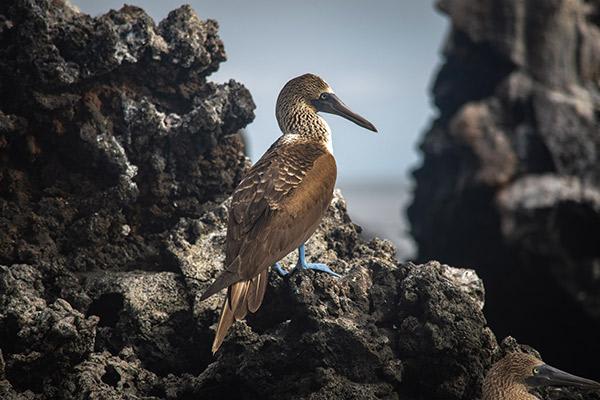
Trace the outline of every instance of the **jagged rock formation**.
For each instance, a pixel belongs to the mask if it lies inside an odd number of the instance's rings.
[[[180,218],[201,216],[212,201],[220,202],[234,189],[248,163],[238,131],[252,121],[254,105],[249,92],[236,81],[216,85],[205,80],[226,59],[223,44],[217,35],[217,22],[200,20],[188,5],[177,9],[158,25],[141,9],[129,6],[93,19],[60,1],[14,1],[0,3],[0,265],[0,322],[1,374],[16,392],[44,393],[47,398],[67,397],[67,391],[85,397],[78,386],[58,387],[68,376],[88,382],[101,364],[114,365],[114,355],[128,348],[130,357],[157,373],[198,371],[200,347],[179,270],[164,253],[164,241]]]
[[[261,312],[236,325],[215,358],[209,352],[221,296],[199,304],[197,297],[221,268],[229,194],[248,165],[238,131],[252,120],[254,104],[246,88],[234,81],[218,86],[205,79],[226,58],[213,21],[201,21],[187,5],[176,10],[157,26],[141,9],[129,6],[96,18],[81,14],[59,0],[11,0],[0,4],[0,212],[0,399],[134,399],[261,398],[362,399],[366,398],[439,399],[477,399],[484,372],[502,353],[482,313],[484,289],[476,273],[432,262],[421,265],[397,263],[391,243],[377,239],[367,243],[360,238],[360,229],[350,221],[339,193],[317,233],[308,244],[309,256],[326,262],[346,276],[340,280],[309,271],[283,278],[272,276]]]
[[[600,2],[576,0],[491,1],[471,0],[465,1],[441,0],[437,6],[451,18],[452,27],[444,49],[446,60],[435,81],[433,92],[439,115],[421,141],[424,163],[415,171],[416,189],[409,216],[421,259],[438,259],[448,263],[473,267],[484,280],[487,293],[486,314],[497,335],[511,334],[532,345],[565,369],[598,378],[595,356],[600,350],[600,275],[598,271],[600,260],[600,80]]]
[[[483,304],[483,288],[479,279],[472,271],[457,269],[435,263],[417,266],[411,264],[397,265],[391,243],[377,239],[365,244],[359,237],[357,227],[348,220],[343,200],[337,195],[322,225],[307,245],[311,256],[327,263],[346,276],[340,280],[313,272],[293,274],[287,279],[272,275],[265,302],[259,312],[244,323],[237,324],[213,363],[195,379],[200,393],[209,395],[208,388],[223,397],[264,398],[453,398],[474,398],[479,392],[481,371],[488,366],[497,348],[493,334],[486,327],[481,308]],[[192,309],[199,328],[209,336],[203,346],[207,351],[212,334],[206,329],[217,322],[222,296],[199,304],[196,300],[222,267],[220,247],[225,240],[226,203],[197,220],[185,219],[174,230],[167,247],[188,278],[186,282],[193,298]],[[288,266],[294,265],[296,255],[292,254],[283,261]]]

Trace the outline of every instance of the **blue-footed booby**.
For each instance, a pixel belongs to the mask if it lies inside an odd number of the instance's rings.
[[[570,374],[548,365],[534,356],[525,353],[515,352],[508,354],[492,366],[485,377],[483,385],[483,400],[539,400],[536,396],[529,392],[530,389],[543,386],[573,386],[600,391],[600,383]]]
[[[267,284],[267,272],[271,265],[282,274],[286,274],[277,262],[297,248],[299,256],[296,268],[318,270],[339,277],[324,264],[306,263],[304,243],[313,234],[332,199],[337,173],[336,163],[332,151],[331,131],[327,123],[317,112],[337,114],[369,130],[377,132],[373,124],[349,109],[335,94],[326,82],[314,74],[305,74],[288,81],[278,96],[276,107],[276,117],[282,134],[243,178],[233,193],[229,213],[225,253],[225,269],[202,296],[201,301],[226,288],[228,288],[212,348],[213,354],[218,350],[229,328],[235,320],[243,319],[248,312],[255,313],[262,303]]]

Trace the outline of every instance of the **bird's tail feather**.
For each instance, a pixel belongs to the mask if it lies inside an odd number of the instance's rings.
[[[213,355],[218,350],[222,343],[228,330],[235,321],[242,319],[247,315],[248,311],[252,312],[256,312],[260,306],[264,297],[268,279],[266,269],[252,279],[237,282],[229,286],[228,292],[223,305],[219,322],[212,347]]]
[[[229,297],[227,296],[224,301],[218,326],[213,343],[212,348],[212,353],[215,354],[221,345],[228,330],[235,320],[233,312],[229,304]]]
[[[262,303],[266,289],[268,281],[268,270],[264,270],[259,274],[252,279],[252,282],[248,290],[248,310],[253,313],[256,312]]]

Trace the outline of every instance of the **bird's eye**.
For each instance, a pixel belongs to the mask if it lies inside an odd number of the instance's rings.
[[[321,94],[320,97],[321,100],[327,100],[329,97],[329,93],[325,92]]]
[[[534,367],[532,371],[533,375],[537,375],[539,373],[539,369],[538,367]]]

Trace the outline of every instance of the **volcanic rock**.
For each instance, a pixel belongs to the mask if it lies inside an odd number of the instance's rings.
[[[1,399],[195,399],[199,398],[424,399],[478,399],[483,375],[501,352],[483,314],[484,288],[475,272],[432,262],[419,265],[398,263],[391,242],[376,239],[366,243],[347,215],[343,197],[338,193],[319,229],[307,244],[308,258],[322,260],[344,276],[338,279],[311,271],[293,272],[284,279],[272,273],[262,309],[244,321],[236,323],[216,356],[209,353],[223,293],[201,303],[198,296],[222,269],[228,198],[248,165],[239,131],[253,119],[254,104],[248,91],[236,81],[216,85],[205,79],[226,58],[214,21],[201,21],[189,6],[182,6],[157,25],[142,9],[129,5],[93,19],[60,0],[9,0],[0,4],[0,263],[0,395]],[[295,254],[283,260],[288,269],[295,264]]]
[[[486,315],[498,336],[513,335],[534,346],[555,363],[570,371],[598,379],[595,356],[600,350],[600,276],[598,268],[600,264],[600,91],[599,81],[600,39],[600,2],[580,0],[500,0],[440,0],[437,7],[450,17],[452,26],[444,47],[445,60],[432,87],[439,114],[423,137],[420,148],[424,158],[423,164],[414,173],[416,184],[413,202],[408,212],[421,260],[438,259],[444,262],[475,268],[484,281],[487,294]]]

